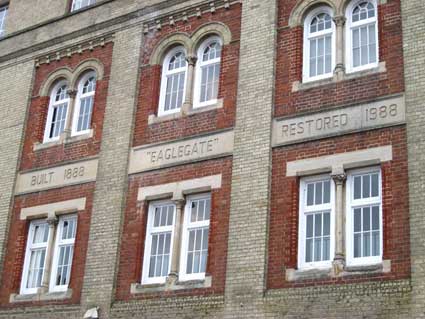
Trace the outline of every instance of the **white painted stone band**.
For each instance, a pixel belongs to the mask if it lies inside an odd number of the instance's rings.
[[[273,146],[285,145],[318,139],[333,136],[372,129],[381,127],[397,125],[405,123],[405,100],[404,96],[398,96],[383,100],[365,104],[334,109],[329,111],[320,112],[308,115],[274,120],[273,125]]]
[[[221,174],[195,179],[186,180],[178,182],[139,188],[138,195],[138,201],[159,199],[167,197],[172,197],[172,199],[177,200],[182,199],[184,194],[196,193],[208,191],[215,189],[221,188],[222,180]]]
[[[195,161],[231,155],[233,151],[234,138],[233,131],[224,132],[187,139],[180,141],[155,145],[133,148],[130,155],[129,174],[141,172]]]
[[[293,161],[287,163],[287,176],[302,176],[328,172],[332,172],[332,174],[337,174],[345,170],[370,165],[374,165],[392,160],[392,146],[386,146],[373,148],[357,151],[349,152],[326,156],[319,157],[308,159]]]
[[[31,219],[39,217],[55,217],[53,216],[84,210],[86,205],[86,197],[64,201],[48,204],[23,208],[21,209],[20,216],[21,220]]]
[[[20,194],[36,192],[49,189],[58,188],[71,185],[90,182],[96,180],[98,161],[97,159],[94,159],[70,164],[35,171],[20,173],[18,174],[16,188],[16,194]]]

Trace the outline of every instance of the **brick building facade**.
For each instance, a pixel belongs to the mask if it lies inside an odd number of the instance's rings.
[[[425,318],[425,262],[421,190],[424,186],[422,112],[424,36],[422,17],[423,1],[389,0],[174,0],[170,1],[82,0],[0,0],[0,170],[3,178],[0,187],[0,318],[281,318]]]

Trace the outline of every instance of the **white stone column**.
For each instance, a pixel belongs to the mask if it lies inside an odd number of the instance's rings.
[[[172,255],[170,271],[167,282],[170,285],[174,284],[178,279],[179,268],[180,256],[181,239],[182,231],[183,219],[185,203],[185,199],[178,199],[173,201],[176,207],[175,221],[174,226],[174,232],[172,240],[173,240],[172,245],[173,249],[172,250]]]
[[[71,137],[72,128],[72,124],[74,116],[74,112],[75,100],[77,94],[77,90],[69,89],[67,92],[69,96],[69,100],[67,116],[66,119],[64,132],[61,135],[60,139],[63,141]]]
[[[54,217],[50,217],[46,220],[49,226],[49,232],[48,243],[47,247],[46,254],[45,266],[43,276],[42,286],[41,290],[43,294],[49,291],[49,285],[52,266],[52,262],[54,249],[54,241],[56,236],[56,232],[58,221],[58,219],[55,215]]]
[[[197,56],[188,56],[187,55],[186,60],[188,64],[187,72],[188,72],[187,76],[186,89],[184,102],[181,110],[183,114],[186,114],[192,109],[193,105],[193,94],[194,80],[195,68],[197,60]]]
[[[344,269],[345,265],[345,244],[344,227],[345,221],[344,198],[344,187],[346,176],[344,172],[340,170],[340,172],[332,174],[332,179],[334,180],[336,188],[335,203],[335,255],[333,263],[333,275],[336,276],[341,273]]]
[[[336,39],[335,37],[336,49],[335,63],[334,76],[335,74],[337,80],[341,80],[343,77],[345,73],[344,52],[344,27],[346,19],[344,16],[334,16],[333,20],[336,26]]]

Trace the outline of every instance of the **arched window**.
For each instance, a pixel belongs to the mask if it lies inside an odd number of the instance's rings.
[[[219,84],[220,70],[221,56],[222,46],[221,39],[215,36],[208,39],[202,43],[198,50],[197,60],[196,77],[194,96],[194,107],[199,107],[215,103],[217,100]]]
[[[76,100],[72,130],[72,135],[77,135],[86,133],[90,130],[91,126],[91,121],[93,109],[94,99],[96,87],[96,76],[95,72],[89,72],[81,78],[78,87],[78,91]]]
[[[347,17],[348,21],[347,34],[347,71],[352,72],[377,66],[378,62],[378,40],[377,17],[377,7],[375,1],[354,1],[347,9]]]
[[[44,138],[44,142],[58,140],[60,136],[63,132],[65,128],[68,109],[69,101],[68,89],[68,85],[66,81],[60,81],[53,89],[50,98],[50,102],[47,119]]]
[[[306,82],[331,77],[333,74],[335,55],[335,28],[332,19],[332,12],[330,8],[325,7],[321,7],[314,10],[306,17],[304,24],[304,55],[303,82]]]
[[[185,49],[180,46],[171,50],[164,59],[162,70],[162,74],[161,87],[159,115],[164,115],[178,112],[184,101],[186,82],[187,65]]]
[[[96,0],[73,0],[72,4],[71,11],[75,11],[80,9],[91,5],[96,3]]]
[[[7,5],[5,6],[0,6],[0,37],[2,37],[4,35],[5,31],[5,25],[6,19],[8,12],[8,7]]]

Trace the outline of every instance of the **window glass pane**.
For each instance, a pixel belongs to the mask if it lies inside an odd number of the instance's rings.
[[[368,231],[372,228],[370,228],[371,225],[370,220],[371,222],[370,207],[364,207],[363,210],[363,229],[364,231]]]
[[[42,224],[39,224],[34,226],[33,244],[44,243],[46,243],[48,239],[49,229],[47,222]]]
[[[314,184],[312,183],[307,185],[307,205],[309,206],[314,205]]]
[[[322,214],[318,213],[320,214],[315,214],[315,237],[318,237],[322,235]]]
[[[311,238],[306,240],[306,262],[308,263],[313,261],[313,238],[312,240]]]
[[[379,231],[375,231],[373,232],[372,233],[372,256],[379,256],[380,254],[380,233]]]
[[[211,201],[208,197],[208,199],[206,199],[206,202],[205,207],[206,205],[205,212],[205,220],[209,220],[210,219],[211,207]]]
[[[46,249],[39,249],[31,251],[30,263],[29,264],[27,283],[26,288],[36,288],[41,287],[42,279],[44,270],[45,256]]]
[[[354,232],[361,232],[361,217],[362,219],[361,210],[360,208],[356,208],[354,211]]]
[[[171,232],[161,233],[152,235],[151,255],[150,260],[149,277],[162,277],[168,275],[169,262],[170,252],[171,236]]]
[[[360,199],[361,197],[361,176],[356,176],[354,179],[354,199]]]
[[[307,233],[307,238],[309,238],[313,237],[313,221],[314,215],[308,215],[307,218],[307,230],[306,235]]]
[[[359,234],[354,234],[354,257],[356,258],[361,257],[361,233],[357,233]]]
[[[317,61],[317,75],[321,75],[324,74],[324,38],[320,38],[317,40],[318,44]]]
[[[370,250],[371,244],[371,234],[370,232],[366,232],[364,233],[363,234],[363,255],[364,257],[368,257],[371,256],[371,248]]]
[[[372,229],[375,230],[379,230],[380,228],[380,221],[379,223],[380,218],[379,209],[381,207],[377,206],[373,206],[372,209]]]
[[[323,240],[323,260],[330,260],[330,237],[324,237]]]
[[[370,175],[363,175],[362,180],[363,178],[363,185],[362,183],[363,189],[362,193],[363,197],[364,198],[369,198],[370,196]]]
[[[322,204],[322,198],[323,194],[322,189],[322,182],[319,182],[315,184],[316,187],[315,202],[316,205]]]
[[[315,238],[314,243],[314,261],[316,261],[317,262],[322,260],[321,252],[322,246],[322,239],[320,238]]]
[[[330,203],[330,181],[325,181],[324,184],[324,198],[323,203]]]
[[[329,73],[332,71],[331,66],[332,68],[331,57],[332,59],[331,50],[332,50],[331,43],[331,36],[327,36],[325,39],[325,73]]]
[[[186,270],[187,274],[198,273],[204,273],[206,269],[207,258],[208,252],[208,235],[209,233],[208,228],[197,228],[189,231],[189,237],[188,250]]]
[[[379,196],[379,174],[376,173],[371,176],[372,188],[372,197],[376,197]]]
[[[330,234],[330,213],[324,213],[323,216],[323,235],[325,236],[329,236]]]

